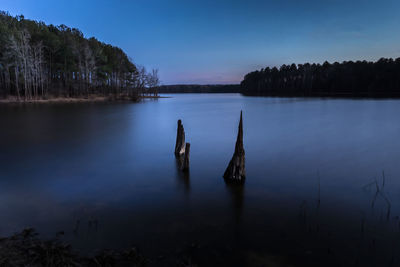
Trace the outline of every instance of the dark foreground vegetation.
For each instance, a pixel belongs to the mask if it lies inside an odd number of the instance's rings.
[[[332,64],[327,62],[320,64],[302,64],[282,65],[279,69],[275,67],[262,69],[247,74],[241,84],[243,94],[248,95],[287,96],[319,96],[362,97],[400,97],[400,58],[394,59],[390,59],[382,58],[376,62],[358,61],[356,62],[348,61],[341,63],[336,62]]]
[[[144,94],[156,94],[155,89],[159,82],[157,70],[147,73],[144,67],[136,66],[120,48],[101,42],[94,38],[85,38],[80,30],[63,25],[57,26],[44,24],[44,23],[26,19],[22,16],[11,17],[7,12],[0,12],[0,98],[10,98],[20,100],[28,100],[45,99],[57,97],[80,98],[96,95],[117,98],[137,98]]]
[[[230,85],[165,85],[158,87],[158,92],[161,93],[239,93],[240,91],[240,85],[232,84],[228,84]]]
[[[32,229],[25,229],[24,231],[7,238],[0,238],[0,266],[147,266],[147,260],[134,248],[122,252],[110,251],[103,251],[92,257],[81,257],[72,250],[71,246],[57,239],[45,241],[39,238],[37,233]]]

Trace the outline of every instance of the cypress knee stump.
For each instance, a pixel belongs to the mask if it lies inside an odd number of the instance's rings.
[[[243,125],[242,112],[241,110],[239,125],[238,130],[238,134],[236,142],[235,149],[233,156],[223,176],[226,180],[239,182],[243,182],[246,176],[245,171],[245,152],[243,144]]]
[[[185,152],[185,133],[183,125],[181,120],[178,120],[177,134],[176,141],[175,152],[175,156],[178,157],[182,156]]]

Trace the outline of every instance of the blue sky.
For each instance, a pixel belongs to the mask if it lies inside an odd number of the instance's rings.
[[[88,37],[94,36],[100,40],[120,47],[138,64],[144,65],[149,69],[158,67],[162,84],[189,83],[239,83],[247,72],[264,67],[294,63],[354,60],[376,60],[382,57],[400,57],[400,0],[395,0],[264,0],[241,0],[181,0],[85,0],[0,0],[0,9],[9,12],[13,15],[23,14],[26,18],[44,21],[48,24],[63,24],[80,29]]]

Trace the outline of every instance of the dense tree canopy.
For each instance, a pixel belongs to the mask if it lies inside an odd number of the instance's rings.
[[[159,83],[157,71],[147,73],[144,67],[137,67],[121,49],[101,42],[94,38],[86,39],[80,30],[62,25],[58,26],[46,25],[44,23],[26,19],[22,16],[13,17],[4,12],[0,12],[0,97],[14,96],[20,99],[35,99],[53,97],[79,97],[92,95],[121,96],[137,96],[142,93],[153,92]]]
[[[279,69],[275,67],[271,68],[267,68],[247,74],[241,84],[243,94],[254,95],[289,96],[354,96],[377,97],[400,97],[400,57],[394,60],[383,58],[376,62],[359,61],[355,62],[350,61],[341,63],[336,62],[332,64],[326,62],[322,64],[316,64],[282,65]]]

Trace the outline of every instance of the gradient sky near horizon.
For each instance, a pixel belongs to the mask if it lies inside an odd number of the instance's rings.
[[[151,68],[158,68],[162,84],[179,84],[188,83],[211,84],[239,83],[246,73],[267,66],[279,66],[283,64],[311,62],[316,63],[350,60],[376,60],[382,57],[400,57],[400,0],[249,0],[245,1],[229,0],[106,0],[0,0],[0,10],[8,11],[12,15],[23,14],[26,18],[43,21],[47,24],[58,25],[62,24],[80,29],[86,37],[95,37],[101,41],[120,47],[138,64]]]

